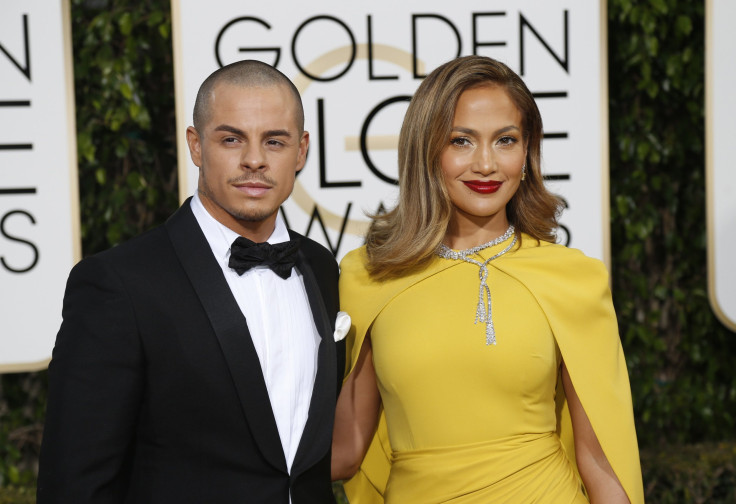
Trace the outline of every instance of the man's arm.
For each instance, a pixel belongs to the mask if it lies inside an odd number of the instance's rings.
[[[72,270],[65,293],[62,322],[49,368],[49,386],[46,421],[40,459],[37,504],[64,503],[123,503],[127,489],[132,451],[143,386],[142,358],[135,316],[130,298],[117,274],[99,258],[93,257],[82,262]]]

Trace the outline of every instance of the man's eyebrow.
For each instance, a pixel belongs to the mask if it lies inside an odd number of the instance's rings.
[[[291,138],[292,134],[287,130],[281,129],[277,129],[279,130],[271,130],[264,132],[263,136],[266,137],[284,137]]]
[[[292,134],[288,130],[282,129],[276,129],[274,130],[269,130],[264,132],[263,135],[264,138],[271,137],[282,137],[291,138]],[[214,131],[222,131],[231,133],[240,136],[246,136],[245,132],[238,128],[226,124],[222,124],[214,128]]]
[[[222,124],[214,128],[214,131],[222,131],[232,133],[241,136],[245,136],[245,135],[244,131],[232,126],[224,124]]]

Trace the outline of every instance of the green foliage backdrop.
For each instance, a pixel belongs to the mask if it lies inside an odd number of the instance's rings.
[[[643,446],[733,438],[736,431],[736,335],[721,325],[712,313],[707,296],[704,143],[704,2],[609,0],[609,79],[610,111],[612,270],[614,300],[631,377],[640,442]]]
[[[171,28],[168,1],[144,2],[122,1],[110,2],[74,0],[72,6],[73,40],[78,139],[79,171],[83,249],[85,256],[121,242],[162,221],[178,206]]]
[[[705,192],[704,169],[704,2],[669,0],[608,0],[611,185],[612,271],[614,299],[630,372],[648,495],[658,502],[701,501],[696,495],[705,495],[708,502],[729,502],[734,488],[734,444],[708,445],[698,451],[701,464],[693,465],[676,458],[667,446],[733,440],[736,429],[736,337],[716,320],[708,303],[706,288]],[[85,256],[116,244],[162,222],[178,205],[170,12],[168,0],[137,2],[130,0],[72,0],[72,9],[83,248]],[[0,487],[19,486],[11,502],[32,502],[32,494],[22,488],[33,483],[43,422],[46,382],[44,372],[0,376]],[[676,491],[661,482],[670,474],[685,474]]]

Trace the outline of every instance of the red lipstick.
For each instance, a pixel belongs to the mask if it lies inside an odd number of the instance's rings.
[[[495,193],[501,186],[503,182],[495,181],[489,181],[471,180],[462,182],[470,189],[476,192],[483,194],[488,194]]]

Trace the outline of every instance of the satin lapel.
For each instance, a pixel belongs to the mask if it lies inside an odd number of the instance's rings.
[[[296,266],[302,275],[314,321],[321,338],[318,351],[317,370],[308,416],[292,468],[292,477],[298,475],[324,457],[331,445],[336,393],[336,359],[332,325],[316,278],[307,258],[300,250]]]
[[[167,221],[166,226],[175,250],[202,304],[217,337],[236,388],[244,413],[255,440],[266,459],[274,466],[286,472],[286,463],[259,360],[248,330],[246,321],[232,293],[192,212],[188,201]]]

